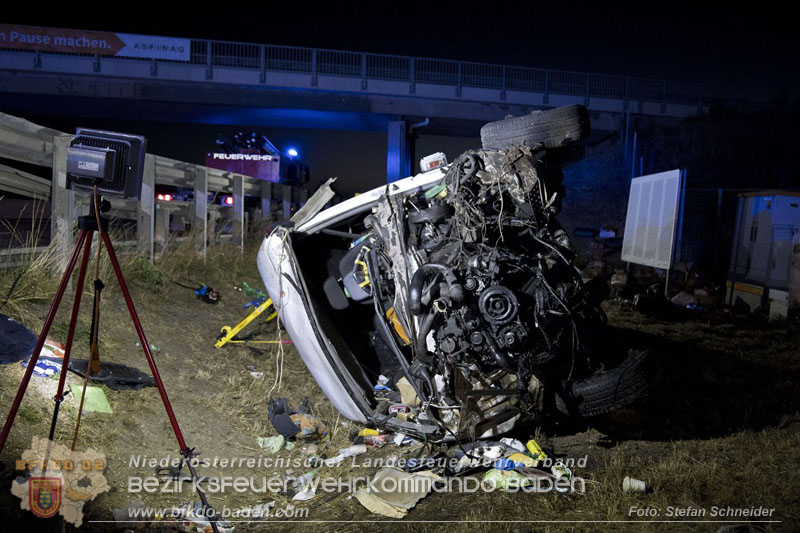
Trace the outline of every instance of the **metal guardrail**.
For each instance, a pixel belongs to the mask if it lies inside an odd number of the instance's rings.
[[[264,73],[271,71],[302,74],[339,76],[356,78],[442,85],[514,91],[645,101],[696,106],[702,106],[702,85],[695,83],[660,80],[582,72],[417,57],[298,47],[210,40],[191,39],[189,63],[205,66],[210,70],[219,67],[255,70]],[[158,63],[185,63],[177,60],[124,58],[128,60],[152,62],[156,72]],[[30,52],[39,55],[91,55],[60,52]]]
[[[207,245],[225,236],[212,231],[216,221],[230,222],[232,237],[238,244],[243,245],[245,222],[248,216],[245,206],[245,196],[254,196],[260,199],[257,215],[263,220],[288,219],[294,209],[303,205],[309,196],[307,190],[146,153],[142,193],[139,200],[111,199],[113,217],[136,221],[137,248],[152,260],[154,256],[154,243],[167,241],[171,219],[182,219],[209,236],[199,245],[205,255]],[[49,201],[51,225],[51,242],[58,241],[61,247],[68,248],[73,239],[72,231],[80,203],[88,203],[88,196],[78,191],[65,189],[66,150],[73,136],[55,130],[42,127],[20,118],[0,113],[0,157],[33,165],[52,168],[53,178],[48,180],[6,165],[0,165],[0,194],[5,191],[37,200]],[[155,184],[193,189],[195,200],[190,202],[162,201],[155,199]],[[0,254],[0,267],[12,266],[25,254],[25,250],[9,249]],[[223,193],[233,195],[233,206],[208,205],[208,193]]]

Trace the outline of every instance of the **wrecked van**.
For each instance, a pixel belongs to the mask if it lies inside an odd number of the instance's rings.
[[[328,181],[285,226],[276,228],[264,240],[257,255],[260,274],[297,351],[333,405],[348,419],[431,440],[478,439],[508,432],[519,420],[549,416],[592,417],[632,403],[647,391],[649,380],[649,352],[621,347],[604,339],[606,317],[599,304],[607,294],[605,282],[582,281],[568,235],[556,220],[564,193],[561,168],[564,149],[589,135],[589,114],[583,106],[569,106],[487,124],[481,130],[482,148],[466,152],[450,163],[375,189],[323,210],[333,194]]]

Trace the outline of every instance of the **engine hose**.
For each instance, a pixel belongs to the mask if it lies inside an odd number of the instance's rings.
[[[482,333],[487,342],[489,350],[499,366],[504,369],[512,372],[516,371],[512,362],[508,356],[502,352],[496,343],[494,337],[486,332]]]
[[[416,348],[418,357],[430,360],[430,357],[427,356],[428,352],[427,345],[427,337],[432,328],[435,319],[437,314],[438,313],[432,312],[422,320],[418,334],[416,338]]]
[[[372,280],[374,280],[376,290],[373,293],[373,302],[375,311],[378,319],[377,324],[388,346],[395,356],[405,376],[417,393],[420,398],[422,398],[421,394],[417,381],[412,374],[408,362],[403,354],[398,347],[390,330],[384,318],[385,312],[380,303],[380,292],[377,280],[379,280],[378,273],[374,270],[372,262],[375,253],[373,248],[365,259],[367,270]]]
[[[420,266],[413,276],[410,284],[409,293],[409,307],[412,314],[417,315],[421,314],[422,310],[422,294],[425,281],[430,274],[435,273],[441,273],[448,286],[449,296],[454,302],[459,303],[463,300],[463,288],[450,268],[445,265],[438,263],[427,263]]]

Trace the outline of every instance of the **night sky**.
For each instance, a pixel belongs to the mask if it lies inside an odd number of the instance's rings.
[[[702,83],[707,101],[718,97],[735,104],[742,100],[764,103],[782,95],[792,102],[800,98],[800,71],[797,67],[798,36],[793,18],[761,4],[745,12],[733,7],[719,8],[677,3],[624,4],[557,2],[412,3],[332,3],[323,8],[310,3],[287,2],[283,3],[218,2],[206,7],[194,2],[175,13],[170,2],[170,16],[161,12],[158,4],[143,2],[72,3],[58,8],[5,6],[1,22],[10,23],[313,47],[442,58],[603,73]],[[378,185],[385,175],[385,135],[381,133],[272,129],[259,127],[280,149],[297,144],[302,158],[311,168],[312,184],[332,175],[343,176],[339,186],[345,194]],[[205,152],[211,150],[220,127],[134,123],[41,117],[32,110],[29,118],[68,131],[76,126],[103,127],[149,135],[152,152],[202,164]],[[478,144],[477,139],[423,135],[417,142],[417,156],[441,150],[451,157]]]
[[[729,2],[725,7],[703,6],[698,3],[657,2],[620,3],[596,2],[403,2],[334,2],[321,7],[315,3],[289,2],[212,2],[206,7],[199,3],[186,4],[175,16],[170,2],[170,15],[159,13],[161,4],[144,2],[105,2],[92,9],[92,2],[61,3],[58,8],[4,6],[3,22],[24,24],[326,48],[466,60],[645,77],[703,83],[707,96],[765,101],[783,92],[796,96],[800,93],[800,71],[796,62],[799,42],[796,20],[781,8],[765,3],[743,7]]]

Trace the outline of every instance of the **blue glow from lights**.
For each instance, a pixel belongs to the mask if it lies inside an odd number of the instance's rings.
[[[287,150],[287,154],[288,156],[293,158],[298,156],[298,151],[294,148],[290,148]]]

